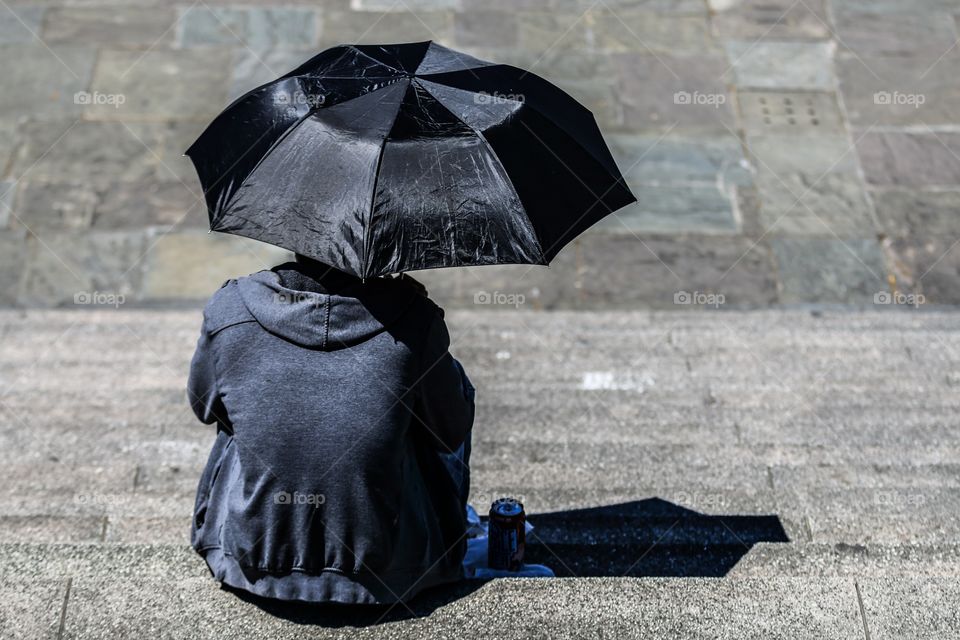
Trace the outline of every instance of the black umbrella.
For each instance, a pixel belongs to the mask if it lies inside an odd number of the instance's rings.
[[[212,230],[246,236],[284,247],[361,277],[439,267],[514,263],[547,264],[567,242],[609,213],[634,201],[589,111],[556,86],[519,68],[482,61],[430,42],[388,45],[343,45],[326,50],[283,77],[245,94],[218,116],[188,150],[204,188]]]

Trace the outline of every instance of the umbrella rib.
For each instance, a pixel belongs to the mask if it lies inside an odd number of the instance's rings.
[[[251,169],[241,182],[241,186],[246,181],[289,135],[307,119],[325,107],[319,106],[315,106],[310,108],[305,114],[280,135]],[[221,212],[215,220],[211,221],[211,229],[226,213],[230,202],[239,190],[239,186],[237,190],[233,193],[220,210]],[[336,104],[343,104],[357,98],[353,97]],[[373,90],[368,93],[372,93],[386,88],[387,85]],[[291,76],[298,79],[305,76]]]
[[[226,201],[220,209],[220,213],[215,220],[211,220],[211,229],[225,216],[229,208],[231,202],[239,191],[243,184],[261,165],[282,142],[298,127],[309,117],[314,113],[314,109],[311,109],[306,113],[283,132],[271,145],[241,181],[237,188]],[[247,152],[251,151],[248,148]]]
[[[487,149],[491,157],[497,164],[501,170],[522,209],[524,218],[526,218],[528,228],[536,244],[536,248],[539,254],[540,264],[549,264],[547,263],[540,239],[536,232],[532,221],[529,216],[527,209],[519,195],[508,172],[501,162],[497,154],[484,135],[478,130],[474,129],[475,134],[483,143]]]
[[[572,135],[568,128],[562,126],[553,119],[549,114],[545,113],[535,105],[524,102],[524,104],[537,113],[546,120],[547,120],[570,138],[576,142],[578,146],[584,150],[608,171],[612,169],[619,175],[620,170],[612,156],[608,159],[599,158],[593,150],[583,144]],[[595,126],[600,140],[603,140],[602,133],[600,132],[593,113],[588,111]],[[607,165],[607,160],[613,162],[612,167]]]
[[[594,126],[599,131],[595,116],[591,111],[567,93],[541,76],[527,72],[514,66],[503,64],[494,64],[486,66],[474,68],[492,71],[498,69],[525,73],[544,82],[563,95],[576,107],[589,114]],[[549,121],[560,130],[567,131],[567,127],[561,126],[555,119],[532,103],[524,99],[523,104],[532,109]],[[585,150],[609,171],[608,161],[612,161],[612,157],[607,159],[598,157],[594,150],[582,144],[577,139],[573,138],[581,148]],[[481,79],[469,69],[458,70],[432,74],[424,74],[424,78],[431,76],[461,74],[467,72],[476,79]],[[455,86],[436,78],[433,78],[427,81],[462,91],[470,92],[471,90]],[[613,161],[613,168],[617,162]]]
[[[368,260],[370,253],[369,243],[372,237],[371,230],[373,214],[377,196],[377,192],[382,162],[387,142],[389,138],[389,130],[380,145],[374,177],[369,209],[368,210],[367,220],[363,227],[363,246],[362,269],[361,278],[365,279],[369,270]]]
[[[392,70],[401,75],[405,75],[405,72],[397,69],[391,65],[379,60],[357,48],[355,45],[348,45],[348,49],[352,50],[361,55],[371,60],[377,64]]]
[[[445,110],[455,119],[473,132],[483,143],[493,161],[497,163],[505,179],[521,207],[527,222],[527,227],[536,244],[536,250],[538,251],[541,264],[546,264],[545,257],[539,237],[537,235],[533,224],[511,178],[509,173],[503,165],[495,151],[481,131],[467,123],[443,103],[443,101],[426,86],[421,83],[416,83],[420,86]]]

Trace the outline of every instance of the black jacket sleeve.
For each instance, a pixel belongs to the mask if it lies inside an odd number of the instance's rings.
[[[449,352],[450,339],[442,314],[438,313],[434,318],[423,354],[423,369],[419,383],[420,389],[416,410],[417,416],[439,450],[446,453],[452,452],[464,442],[473,425],[475,409],[475,391],[462,366]]]

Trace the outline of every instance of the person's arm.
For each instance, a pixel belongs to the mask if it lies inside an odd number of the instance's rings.
[[[442,314],[438,312],[431,327],[423,357],[423,368],[417,412],[418,416],[439,450],[446,453],[456,450],[464,441],[473,425],[475,406],[475,391],[462,366],[449,352],[450,339]]]
[[[228,417],[219,392],[214,355],[210,337],[205,326],[201,330],[201,334],[192,360],[187,387],[188,400],[195,414],[202,423],[209,424],[217,423],[220,429],[232,434],[232,427]]]

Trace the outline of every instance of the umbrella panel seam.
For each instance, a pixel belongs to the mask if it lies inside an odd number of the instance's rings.
[[[420,86],[446,111],[454,118],[473,132],[476,137],[481,141],[494,161],[496,162],[522,210],[523,216],[526,220],[528,230],[535,241],[540,260],[544,263],[545,257],[539,236],[537,234],[533,224],[511,178],[509,173],[503,165],[495,151],[481,131],[465,122],[460,118],[442,102],[442,100],[427,87],[418,82],[418,86]]]

